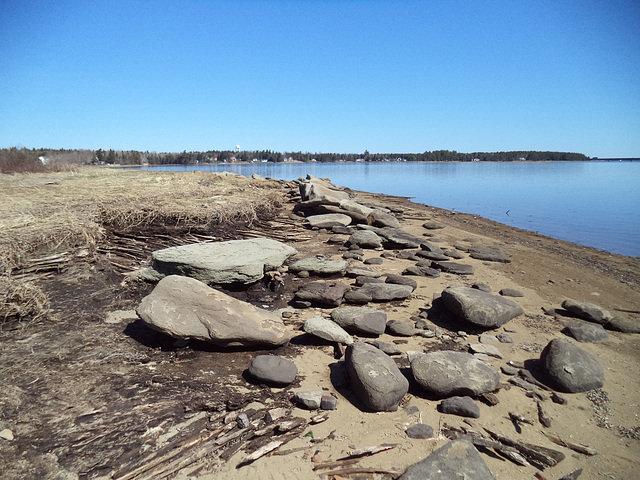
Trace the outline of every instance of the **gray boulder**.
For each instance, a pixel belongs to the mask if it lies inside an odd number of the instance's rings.
[[[387,329],[391,335],[398,336],[413,336],[416,332],[414,325],[409,323],[398,320],[392,320],[387,323]]]
[[[378,336],[384,333],[387,320],[387,314],[372,308],[364,307],[344,306],[333,310],[331,314],[332,320],[347,331],[357,334],[370,335]]]
[[[440,275],[440,271],[430,267],[424,264],[420,265],[416,265],[408,267],[403,271],[403,275],[422,276],[432,278],[438,278]]]
[[[604,382],[604,372],[602,367],[594,356],[579,347],[568,340],[562,339],[553,339],[542,352],[540,358],[545,372],[551,381],[554,387],[561,391],[571,393],[583,392],[603,387]]]
[[[275,346],[283,344],[290,339],[280,315],[250,305],[211,288],[196,279],[175,275],[171,275],[161,280],[151,294],[143,298],[137,309],[137,314],[150,327],[178,339],[195,339],[219,345],[266,346]]]
[[[404,395],[408,392],[409,382],[401,373],[393,359],[376,347],[361,342],[357,342],[346,349],[345,365],[352,383],[352,387],[358,399],[368,408],[374,411],[396,411]]]
[[[366,343],[375,347],[382,351],[386,354],[391,356],[392,355],[399,355],[403,352],[398,349],[395,345],[380,341],[367,341]]]
[[[567,326],[563,331],[580,342],[589,343],[599,342],[607,339],[609,335],[608,334],[602,325],[588,322],[580,322]]]
[[[352,245],[357,245],[363,248],[373,249],[382,247],[382,238],[372,231],[368,230],[358,230],[352,234],[349,239],[349,243]]]
[[[634,333],[636,334],[640,333],[640,323],[629,318],[624,317],[616,316],[610,322],[606,324],[606,328],[611,330],[618,331],[624,333]]]
[[[586,302],[581,302],[567,298],[562,304],[562,308],[570,312],[584,320],[604,325],[610,322],[613,318],[612,314],[607,310],[595,304]]]
[[[258,355],[253,360],[249,368],[249,373],[257,379],[266,383],[281,386],[289,385],[294,381],[298,371],[297,367],[292,361],[282,357],[274,355]]]
[[[406,232],[400,228],[384,227],[376,230],[377,234],[385,239],[385,246],[388,248],[418,248],[423,241],[422,239]]]
[[[411,369],[415,379],[424,389],[441,397],[447,397],[455,395],[470,396],[475,396],[495,390],[500,380],[500,373],[468,353],[451,351],[438,351],[429,353],[416,355],[411,361]]]
[[[459,262],[445,261],[434,261],[430,264],[432,268],[438,269],[444,272],[459,275],[473,275],[475,272],[475,267],[471,265],[458,263]]]
[[[509,255],[500,248],[495,246],[476,245],[469,248],[469,253],[471,257],[477,259],[487,261],[506,263],[510,263],[511,259]]]
[[[367,303],[372,301],[379,302],[404,299],[410,296],[414,289],[409,285],[402,285],[386,283],[367,283],[356,291],[352,291],[345,294],[345,300],[355,303]]]
[[[404,285],[409,285],[415,290],[418,286],[416,281],[412,279],[405,276],[393,274],[387,274],[386,276],[385,283]]]
[[[344,200],[348,200],[350,197],[348,193],[340,190],[329,182],[326,182],[318,178],[314,177],[307,181],[303,182],[299,185],[301,197],[304,206],[315,206],[324,204],[329,205],[338,205]]]
[[[426,439],[434,437],[434,431],[432,426],[420,423],[419,423],[407,428],[405,432],[409,438],[416,439]]]
[[[340,213],[328,213],[330,214],[314,215],[310,216],[306,218],[312,228],[325,228],[329,229],[335,226],[348,226],[352,221],[351,217]]]
[[[356,213],[366,218],[370,214],[373,212],[373,209],[357,202],[352,200],[345,200],[340,202],[339,206],[344,210],[350,212]]]
[[[152,257],[152,265],[143,276],[154,281],[168,275],[180,275],[194,278],[208,284],[226,284],[241,283],[246,284],[253,283],[263,278],[265,271],[274,270],[282,266],[284,261],[297,253],[296,249],[275,240],[264,238],[249,239],[221,242],[192,244],[167,248],[153,252]]]
[[[328,341],[351,345],[353,342],[353,338],[341,327],[337,323],[319,316],[307,320],[303,325],[303,328],[305,332]]]
[[[447,309],[457,316],[473,324],[487,328],[496,328],[506,323],[515,317],[523,313],[523,308],[518,304],[512,300],[476,289],[462,286],[446,288],[442,293],[442,299]]]
[[[459,480],[463,479],[476,480],[496,480],[493,475],[472,443],[465,440],[454,440],[436,450],[423,460],[411,466],[398,480]]]
[[[434,221],[427,221],[422,225],[422,227],[429,230],[442,229],[446,227],[442,224]]]
[[[468,396],[453,396],[442,401],[439,406],[439,409],[441,413],[457,415],[462,417],[479,418],[480,416],[480,408],[472,398]]]
[[[302,259],[295,262],[289,266],[289,271],[296,273],[302,271],[306,271],[310,273],[321,274],[329,274],[342,273],[347,267],[349,263],[345,260],[329,260],[322,258],[310,257],[308,258]]]
[[[380,210],[373,210],[368,216],[368,220],[369,224],[378,227],[387,227],[400,228],[400,225],[396,217],[393,215]]]
[[[343,297],[351,288],[351,287],[337,280],[321,282],[315,282],[309,283],[300,288],[295,294],[295,298],[299,300],[306,301],[323,305],[333,306],[337,307],[342,303]]]

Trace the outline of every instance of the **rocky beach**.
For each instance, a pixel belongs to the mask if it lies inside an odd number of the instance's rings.
[[[473,216],[413,203],[407,199],[354,191],[310,175],[292,182],[222,175],[182,175],[206,185],[230,180],[256,206],[266,194],[280,199],[248,222],[244,214],[225,220],[171,229],[170,222],[123,227],[112,220],[95,250],[70,252],[60,263],[42,256],[11,271],[8,278],[29,280],[49,297],[55,317],[30,322],[6,315],[1,340],[0,466],[5,478],[100,479],[133,480],[163,478],[190,479],[316,478],[421,479],[633,479],[640,464],[640,380],[636,370],[640,357],[640,260],[575,245]],[[226,203],[214,195],[199,204]],[[61,182],[37,186],[55,189]]]

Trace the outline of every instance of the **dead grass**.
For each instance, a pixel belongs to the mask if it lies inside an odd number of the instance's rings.
[[[0,275],[6,277],[36,257],[83,249],[91,256],[109,227],[122,231],[148,226],[201,227],[239,222],[249,224],[261,218],[267,218],[276,212],[283,197],[278,182],[254,180],[239,175],[195,172],[159,172],[93,167],[81,167],[63,172],[0,175]],[[27,307],[15,306],[20,313]]]
[[[6,323],[13,321],[17,323],[21,322],[26,319],[30,321],[47,318],[50,316],[50,307],[48,298],[41,288],[29,282],[21,282],[5,276],[0,276],[0,332]]]

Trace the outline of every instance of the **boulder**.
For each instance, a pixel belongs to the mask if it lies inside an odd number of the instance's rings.
[[[289,385],[295,380],[298,370],[294,362],[282,357],[274,355],[258,355],[253,360],[249,368],[249,373],[257,379],[266,383],[281,386]]]
[[[608,334],[602,325],[588,322],[580,322],[568,326],[562,331],[580,342],[589,343],[599,342],[607,339],[609,336]]]
[[[540,358],[545,372],[551,381],[554,387],[561,391],[571,393],[583,392],[603,387],[604,381],[604,372],[602,367],[594,356],[568,340],[562,339],[553,339],[542,352]]]
[[[451,351],[438,351],[429,353],[416,355],[411,362],[411,369],[415,379],[424,389],[441,397],[447,397],[455,395],[470,396],[475,396],[495,390],[500,380],[500,373],[468,353]]]
[[[442,229],[446,227],[442,224],[434,221],[427,221],[422,225],[422,227],[429,230]]]
[[[297,253],[296,249],[275,240],[264,238],[237,240],[223,242],[191,244],[167,248],[153,252],[152,257],[152,264],[148,272],[143,275],[151,279],[159,279],[168,275],[180,275],[194,278],[208,284],[231,284],[235,283],[250,284],[262,279],[265,271],[274,270],[282,266],[284,261]]]
[[[402,285],[386,283],[367,283],[356,291],[348,292],[345,296],[345,300],[355,303],[366,303],[372,301],[380,302],[404,299],[410,296],[414,289],[409,285]]]
[[[334,281],[316,282],[309,283],[300,288],[295,294],[295,298],[302,301],[307,301],[318,304],[332,306],[338,306],[342,303],[343,297],[351,288],[351,287],[338,280],[332,280]]]
[[[356,202],[352,200],[345,200],[340,202],[339,206],[342,209],[349,212],[353,212],[366,218],[370,214],[373,212],[373,209],[371,208]]]
[[[416,281],[412,279],[405,276],[393,274],[387,274],[386,276],[385,283],[395,284],[402,285],[409,285],[415,290],[418,286]]]
[[[640,323],[629,318],[617,316],[604,326],[608,329],[625,333],[633,333],[637,334],[640,333]]]
[[[586,302],[581,302],[567,298],[562,304],[562,308],[572,313],[578,317],[584,320],[604,325],[610,322],[613,318],[612,314],[605,309],[595,304]]]
[[[406,429],[405,433],[409,438],[416,439],[428,439],[434,437],[434,432],[433,427],[422,423],[418,423]]]
[[[339,213],[328,213],[330,214],[317,215],[313,215],[306,218],[309,223],[310,227],[315,228],[325,228],[329,229],[335,226],[348,226],[352,221],[352,217]]]
[[[473,275],[475,272],[475,267],[471,265],[465,264],[449,261],[434,261],[430,264],[432,268],[438,269],[444,272],[459,275]]]
[[[380,341],[367,341],[366,343],[375,347],[379,349],[388,355],[399,355],[403,352],[398,349],[395,345]]]
[[[457,316],[473,324],[486,328],[496,328],[506,323],[515,317],[523,313],[523,308],[518,304],[512,300],[476,289],[462,286],[456,286],[445,289],[442,293],[442,299],[447,309]]]
[[[347,267],[349,263],[345,260],[328,260],[323,258],[309,257],[297,261],[288,267],[289,271],[296,273],[302,271],[306,271],[310,273],[321,274],[326,275],[331,274],[342,273]]]
[[[328,341],[351,345],[353,342],[353,338],[341,327],[337,323],[319,316],[307,320],[303,325],[303,330],[307,333]]]
[[[387,227],[400,228],[400,225],[396,217],[393,215],[380,210],[373,210],[368,216],[368,223],[376,227]]]
[[[384,333],[387,320],[387,314],[372,308],[351,306],[344,306],[333,310],[331,313],[332,320],[347,331],[357,334],[370,335],[378,336]]]
[[[150,327],[178,339],[195,339],[219,345],[266,346],[275,346],[287,343],[289,336],[280,315],[253,306],[222,293],[193,278],[172,275],[162,279],[151,293],[143,298],[137,309],[137,314]]]
[[[393,359],[376,347],[361,342],[357,342],[346,349],[345,365],[352,384],[353,390],[359,400],[368,408],[374,411],[396,411],[404,395],[408,392],[409,382],[401,373]]]
[[[376,233],[381,237],[385,239],[385,247],[390,248],[395,248],[410,249],[419,247],[423,240],[399,228],[387,227],[376,229]]]
[[[459,480],[463,479],[476,480],[496,480],[493,475],[472,443],[465,440],[454,440],[436,450],[423,460],[409,467],[406,471],[398,480]]]
[[[409,323],[398,320],[392,320],[387,323],[387,329],[390,334],[396,336],[413,336],[416,332],[414,325]]]
[[[352,234],[349,239],[349,243],[352,245],[357,245],[362,248],[373,249],[382,247],[382,238],[378,236],[375,232],[368,230],[358,230]]]
[[[316,178],[310,180],[299,184],[301,198],[304,205],[310,207],[324,204],[329,205],[338,205],[344,200],[348,200],[350,197],[347,192],[339,190],[332,184]]]
[[[509,254],[508,254],[498,247],[494,246],[475,245],[469,248],[469,253],[471,257],[477,259],[487,261],[506,263],[510,263],[511,261]]]
[[[417,256],[418,257],[430,260],[439,261],[449,261],[450,257],[447,255],[443,253],[434,252],[426,250],[421,250],[416,254]]]
[[[462,417],[479,418],[480,416],[480,410],[478,406],[470,396],[453,396],[442,401],[439,406],[439,410],[441,413],[457,415]]]

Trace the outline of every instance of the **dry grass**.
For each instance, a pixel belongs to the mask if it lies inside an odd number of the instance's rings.
[[[64,172],[0,175],[0,276],[10,277],[12,271],[19,268],[35,257],[82,249],[92,255],[108,227],[127,230],[148,226],[187,227],[202,227],[237,222],[250,223],[275,213],[283,197],[278,182],[253,180],[238,175],[195,172],[159,172],[93,167],[80,167]],[[16,306],[22,313],[28,303],[23,307]]]
[[[42,289],[32,283],[17,281],[5,276],[0,276],[0,332],[6,322],[13,321],[21,322],[24,319],[35,320],[50,317],[50,308],[48,298]]]

